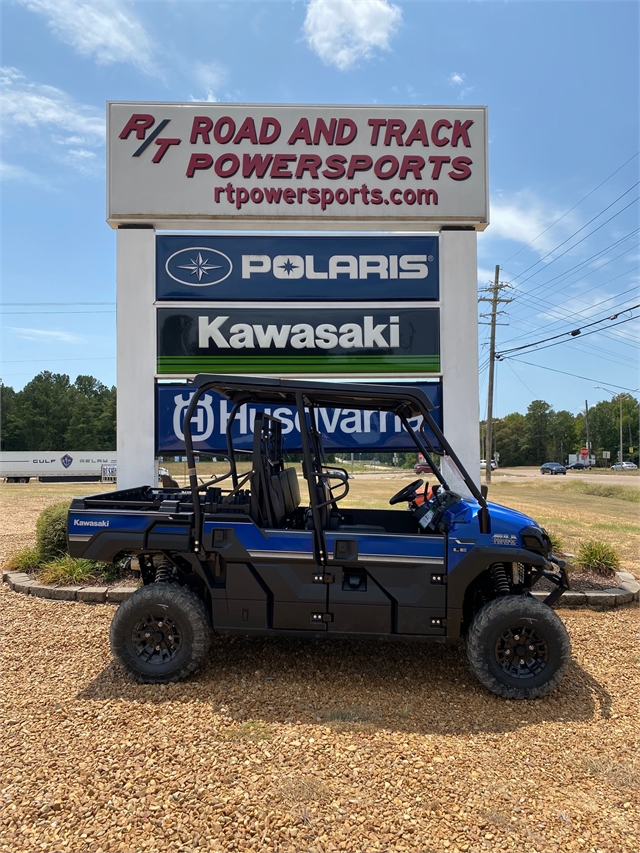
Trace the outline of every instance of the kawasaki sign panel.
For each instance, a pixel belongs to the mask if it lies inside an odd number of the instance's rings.
[[[300,230],[300,223],[341,223],[342,228],[370,227],[392,231],[406,230],[408,222],[466,225],[482,230],[488,225],[487,122],[485,107],[273,105],[108,102],[108,220],[112,226],[139,221],[166,228],[166,223],[189,220],[194,228],[208,228],[215,220],[233,221],[237,225],[256,223],[277,229],[289,221]]]
[[[156,238],[156,295],[158,300],[211,300],[298,301],[305,300],[339,302],[349,300],[439,300],[439,267],[438,240],[436,236],[353,237],[297,236],[190,236],[163,235]]]
[[[197,307],[158,308],[158,374],[190,375],[200,372],[283,375],[290,374],[423,374],[440,373],[439,309],[392,303],[363,303],[341,307],[328,307],[313,305],[278,306],[250,304],[232,306],[200,303]]]
[[[320,408],[318,412],[318,427],[322,433],[325,449],[332,451],[415,451],[415,446],[398,418],[390,413],[328,408]],[[156,453],[184,453],[184,417],[193,393],[191,388],[183,384],[158,384],[156,388],[157,424]],[[226,454],[226,430],[233,404],[223,397],[213,392],[207,392],[202,398],[192,418],[192,434],[195,448],[202,453]],[[302,452],[297,410],[290,406],[268,407],[244,404],[240,409],[233,425],[234,448],[251,452],[253,444],[253,425],[256,413],[264,411],[282,421],[285,451],[291,453]],[[442,429],[442,387],[441,382],[413,384],[426,392],[434,406],[432,415]],[[419,425],[419,418],[414,418],[411,423],[416,429]],[[437,448],[439,444],[433,435],[429,437]]]

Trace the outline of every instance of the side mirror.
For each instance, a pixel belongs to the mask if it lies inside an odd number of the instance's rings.
[[[479,512],[479,526],[481,534],[489,534],[491,531],[491,525],[489,511],[485,508],[481,508]]]

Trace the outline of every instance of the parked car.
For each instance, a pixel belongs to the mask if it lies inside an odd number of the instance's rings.
[[[487,460],[483,459],[480,462],[480,466],[481,470],[486,470],[486,461]],[[496,469],[498,467],[496,461],[492,459],[490,465],[491,463],[491,469],[492,471]]]
[[[619,462],[611,465],[611,470],[635,470],[639,467],[635,463],[631,462]]]
[[[568,470],[585,470],[590,467],[586,463],[577,461],[564,467]]]
[[[566,475],[566,468],[559,463],[555,462],[548,462],[541,465],[540,472],[542,474],[547,474],[556,475],[561,474]]]
[[[429,474],[433,473],[430,465],[426,462],[418,462],[414,467],[414,472],[417,474]]]

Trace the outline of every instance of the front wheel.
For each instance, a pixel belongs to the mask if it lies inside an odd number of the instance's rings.
[[[211,643],[211,626],[209,616],[204,604],[193,591],[175,584],[162,582],[150,584],[139,589],[119,606],[111,623],[110,636],[111,650],[116,660],[126,672],[142,683],[166,683],[186,678],[202,665],[208,653]]]
[[[563,677],[571,658],[571,645],[565,626],[553,610],[530,596],[503,596],[488,603],[474,617],[467,636],[467,656],[474,675],[488,689],[505,699],[534,699],[548,695],[557,687]]]

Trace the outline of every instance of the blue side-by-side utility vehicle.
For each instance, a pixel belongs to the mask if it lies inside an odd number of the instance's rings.
[[[410,387],[199,375],[185,419],[185,441],[190,487],[159,488],[144,486],[74,499],[69,510],[68,535],[70,555],[111,562],[129,556],[137,558],[143,586],[119,606],[111,626],[111,649],[120,666],[141,682],[169,682],[189,676],[206,659],[213,633],[374,638],[450,642],[465,636],[469,664],[481,684],[505,698],[534,698],[548,694],[560,682],[571,656],[566,628],[550,606],[569,586],[563,562],[553,555],[548,534],[532,518],[488,501],[465,469],[430,414],[431,403],[423,391]],[[410,511],[343,507],[350,486],[348,472],[325,460],[317,410],[324,407],[387,412],[398,417],[438,480],[437,487],[419,492],[424,481],[417,479],[389,498],[390,505],[408,503]],[[212,389],[234,404],[227,428],[228,471],[204,484],[197,477],[190,423],[201,397]],[[250,471],[239,473],[232,435],[234,419],[245,402],[268,410],[256,415]],[[295,406],[302,440],[302,498],[298,471],[284,462],[281,420],[268,413],[279,406]],[[553,584],[544,603],[531,596],[531,588],[543,577]]]

